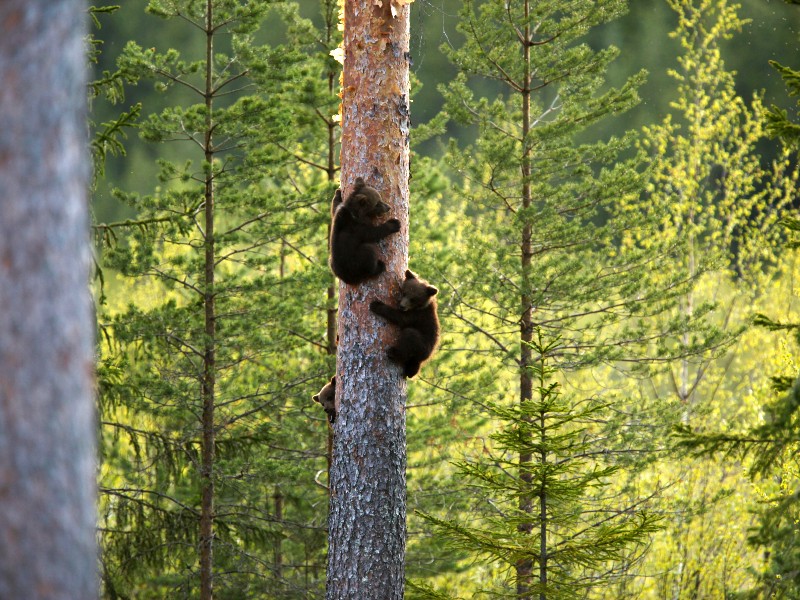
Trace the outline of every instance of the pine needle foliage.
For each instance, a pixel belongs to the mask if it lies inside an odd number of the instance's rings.
[[[767,560],[758,577],[759,585],[740,594],[741,598],[794,598],[800,596],[800,549],[797,526],[800,519],[798,500],[800,496],[800,466],[797,461],[797,452],[800,447],[800,378],[793,374],[772,377],[775,399],[764,407],[764,417],[761,423],[745,431],[711,431],[682,424],[674,428],[678,447],[697,456],[720,456],[726,459],[740,461],[748,459],[751,477],[761,481],[763,505],[756,507],[760,522],[748,540],[751,544],[765,549]],[[789,121],[787,113],[773,106],[764,116],[768,134],[781,138],[787,149],[800,150],[797,126]],[[774,332],[785,332],[795,335],[795,348],[800,347],[800,324],[781,322],[761,313],[754,315],[753,325]],[[800,220],[793,216],[784,216],[780,222],[787,231],[786,252],[797,250],[800,246],[797,234],[800,230]],[[795,71],[771,62],[782,75],[791,96],[800,94],[800,79]]]
[[[634,148],[634,133],[595,142],[591,127],[603,119],[618,117],[638,101],[637,89],[646,75],[640,71],[617,88],[607,85],[606,72],[620,50],[613,48],[593,49],[584,37],[594,27],[607,23],[628,8],[625,0],[579,1],[463,2],[458,30],[465,36],[463,46],[442,48],[460,72],[450,84],[439,87],[445,98],[444,111],[424,133],[429,135],[447,119],[475,133],[473,144],[449,144],[446,158],[456,180],[455,191],[465,224],[466,249],[445,275],[451,300],[446,307],[450,334],[467,342],[462,351],[471,367],[477,364],[493,381],[465,395],[479,407],[518,404],[517,413],[502,413],[503,418],[524,418],[537,389],[531,372],[533,332],[541,329],[545,338],[561,340],[547,359],[563,372],[624,360],[636,361],[634,347],[643,343],[645,318],[671,306],[684,283],[676,278],[651,285],[660,264],[668,263],[672,249],[663,245],[655,250],[639,243],[631,253],[619,253],[621,240],[647,238],[654,225],[637,206],[649,166],[643,153]],[[517,597],[530,598],[534,555],[517,554]],[[535,527],[534,506],[522,497],[512,519],[522,538]],[[515,465],[525,478],[532,476],[535,451],[524,443]],[[505,561],[514,554],[513,545],[495,550]]]
[[[798,544],[797,522],[800,518],[798,499],[800,492],[800,466],[797,461],[797,453],[800,446],[800,380],[789,377],[775,377],[775,399],[763,408],[764,416],[762,423],[744,431],[716,431],[691,427],[684,425],[677,426],[674,433],[678,446],[694,456],[717,456],[730,461],[742,461],[749,465],[750,474],[760,492],[761,504],[753,507],[759,518],[758,525],[752,529],[748,540],[753,546],[764,548],[767,559],[758,575],[758,586],[740,593],[741,598],[795,598],[799,595],[800,552]],[[763,316],[757,320],[758,324],[774,331],[787,330],[794,331],[796,348],[800,341],[800,325],[777,323]]]
[[[556,599],[582,597],[625,575],[627,565],[635,561],[647,545],[650,534],[658,529],[658,517],[646,509],[646,501],[621,507],[612,493],[602,497],[619,468],[597,434],[596,424],[606,416],[609,405],[590,398],[578,401],[564,395],[553,364],[561,349],[558,339],[546,342],[540,328],[530,345],[535,358],[530,367],[535,390],[533,398],[523,403],[487,402],[487,409],[499,425],[497,431],[489,436],[481,456],[456,462],[456,467],[475,501],[469,517],[453,521],[424,515],[453,545],[482,563],[498,566],[499,580],[482,582],[475,597]],[[534,565],[530,577],[520,595],[517,566],[528,560]],[[532,461],[520,465],[519,455],[532,455]]]
[[[105,175],[105,162],[108,155],[117,156],[124,156],[126,151],[123,141],[127,135],[126,129],[133,128],[142,107],[137,102],[128,110],[122,112],[112,120],[97,124],[90,120],[89,125],[94,132],[90,144],[93,162],[93,188],[99,178]],[[105,69],[98,79],[90,81],[88,88],[90,102],[101,96],[114,105],[124,101],[124,74],[119,70],[112,72]],[[113,14],[119,9],[120,5],[106,5],[102,6],[89,6],[89,12],[94,31],[98,33],[102,26],[101,16]],[[102,51],[103,41],[97,37],[96,33],[91,33],[88,38],[88,56],[90,64],[96,65]]]
[[[163,98],[162,108],[148,106],[138,131],[144,141],[173,150],[158,160],[159,176],[151,193],[142,195],[115,190],[116,197],[136,211],[135,219],[96,225],[106,271],[118,274],[100,311],[101,355],[99,378],[103,467],[100,476],[103,591],[107,597],[296,598],[319,594],[324,580],[323,556],[326,489],[315,483],[315,473],[324,467],[327,424],[309,400],[328,370],[325,355],[326,228],[331,185],[321,173],[298,169],[292,151],[296,142],[316,137],[294,109],[299,89],[309,95],[324,70],[308,57],[318,38],[310,22],[299,17],[295,4],[276,1],[152,0],[147,12],[185,30],[187,41],[181,52],[168,46],[146,48],[129,41],[117,62],[124,81],[153,85]],[[271,44],[260,43],[263,23],[269,25]]]
[[[767,130],[772,137],[779,137],[786,145],[796,149],[800,149],[800,123],[791,120],[787,111],[774,105],[766,112]],[[770,65],[779,72],[788,90],[790,96],[800,96],[800,71],[791,68],[774,61],[770,61]],[[800,108],[800,99],[797,104]]]

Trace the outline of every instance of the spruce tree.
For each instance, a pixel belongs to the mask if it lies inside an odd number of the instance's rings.
[[[800,148],[800,124],[790,118],[787,111],[773,105],[766,113],[767,130],[771,136],[780,138],[784,144],[795,149]],[[774,61],[770,61],[770,65],[779,72],[788,90],[790,96],[800,96],[800,71]]]

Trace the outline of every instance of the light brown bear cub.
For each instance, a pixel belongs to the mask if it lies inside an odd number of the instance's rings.
[[[400,332],[394,344],[387,351],[387,357],[392,361],[401,365],[405,376],[412,377],[418,373],[422,363],[432,355],[438,342],[440,328],[437,313],[436,295],[439,290],[407,269],[404,282],[401,284],[399,309],[391,307],[378,300],[371,302],[370,310],[400,328]]]
[[[330,423],[334,423],[336,418],[335,399],[335,394],[336,378],[334,375],[329,382],[321,389],[319,393],[313,396],[312,399],[320,404],[328,416]]]

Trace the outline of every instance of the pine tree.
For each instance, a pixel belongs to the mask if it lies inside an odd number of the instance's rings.
[[[296,7],[282,2],[178,1],[154,0],[147,6],[150,13],[185,26],[196,43],[187,45],[188,60],[170,48],[144,48],[130,41],[118,63],[127,81],[152,81],[165,98],[165,109],[151,112],[141,125],[142,138],[161,147],[173,141],[173,160],[161,159],[159,182],[151,195],[116,194],[136,210],[136,219],[95,226],[105,243],[104,266],[120,273],[102,315],[103,351],[100,382],[104,464],[101,498],[104,584],[107,595],[126,595],[136,588],[153,597],[181,594],[202,597],[288,598],[320,593],[324,535],[319,507],[325,505],[325,489],[314,483],[318,462],[325,455],[309,433],[325,422],[309,401],[325,361],[315,337],[324,332],[325,236],[329,183],[287,170],[295,140],[302,138],[295,112],[296,82],[320,75],[306,70],[306,49],[316,41],[310,24],[297,16]],[[258,46],[253,40],[263,21],[280,26],[285,44]]]
[[[110,121],[104,122],[98,126],[90,117],[89,125],[94,134],[91,144],[93,163],[93,189],[99,179],[105,175],[105,166],[108,156],[125,156],[126,150],[123,141],[126,135],[126,129],[131,128],[138,117],[141,109],[141,103],[136,103]],[[90,103],[100,97],[115,105],[124,100],[124,92],[123,73],[118,70],[112,72],[105,69],[98,78],[89,82],[89,97]],[[100,31],[102,24],[99,15],[109,15],[120,9],[117,4],[107,6],[90,6],[89,11],[95,31]],[[102,54],[103,41],[93,32],[89,37],[89,60],[92,65],[97,65]]]
[[[343,38],[341,189],[346,198],[358,176],[380,192],[391,207],[390,216],[400,219],[402,230],[381,243],[387,272],[354,286],[340,282],[339,293],[336,399],[338,415],[335,424],[334,448],[330,473],[329,551],[326,596],[328,600],[371,597],[393,600],[403,599],[406,526],[406,452],[405,419],[406,384],[400,369],[386,359],[386,351],[396,331],[369,311],[370,301],[379,299],[389,303],[408,264],[409,94],[409,5],[405,0],[395,0],[379,4],[361,0],[344,3]]]
[[[470,353],[490,369],[496,384],[469,395],[482,405],[488,396],[497,406],[514,397],[524,415],[537,390],[531,375],[533,331],[541,329],[545,338],[560,338],[559,352],[550,358],[561,372],[626,357],[628,345],[640,341],[638,328],[621,326],[646,305],[651,311],[669,301],[676,288],[648,286],[649,272],[659,256],[643,247],[638,255],[620,256],[615,241],[649,228],[636,211],[621,208],[637,201],[646,168],[641,156],[631,151],[632,135],[601,142],[580,143],[589,138],[588,129],[603,118],[618,115],[637,102],[636,89],[645,75],[639,73],[618,89],[604,87],[604,77],[617,49],[592,50],[583,37],[591,28],[613,19],[625,9],[626,2],[464,2],[459,29],[467,39],[460,49],[445,49],[461,72],[452,84],[444,88],[446,114],[457,122],[477,127],[477,142],[463,149],[451,144],[448,158],[463,183],[455,192],[462,197],[470,227],[467,254],[449,270],[452,318],[458,325],[453,334],[465,337]],[[535,555],[520,553],[514,566],[517,597],[530,599],[539,579]],[[540,508],[531,496],[521,494],[516,521],[520,537],[533,540]],[[521,486],[531,486],[537,459],[526,443],[515,464]],[[496,98],[478,96],[483,89],[497,89]]]
[[[294,84],[282,89],[281,96],[286,106],[291,106],[295,119],[294,137],[281,141],[280,146],[289,160],[280,167],[278,179],[285,180],[282,187],[287,195],[307,200],[309,211],[304,214],[299,211],[292,213],[300,233],[311,227],[313,244],[302,247],[303,261],[285,265],[287,273],[297,272],[289,282],[294,296],[310,299],[313,309],[309,316],[296,314],[292,334],[306,341],[314,355],[311,387],[316,393],[335,372],[337,344],[337,280],[330,270],[327,241],[330,237],[330,201],[338,185],[340,140],[339,97],[341,65],[337,58],[342,36],[340,29],[340,5],[338,0],[320,0],[321,25],[311,34],[315,43],[304,49],[305,55],[294,77]],[[333,445],[333,427],[318,404],[310,403],[298,416],[311,421],[313,432],[306,451],[324,457],[328,477],[325,483],[320,481],[320,468],[314,478],[315,485],[330,490],[329,484]],[[308,517],[313,528],[311,548],[306,548],[305,561],[311,557],[315,566],[314,579],[324,579],[325,545],[319,534],[327,531],[328,503],[317,502]],[[276,483],[273,498],[276,516],[292,497],[303,496],[289,470]],[[284,446],[291,452],[297,445],[298,429],[288,426],[283,429]],[[276,535],[276,578],[284,560],[282,549],[283,535]],[[270,90],[268,78],[260,84],[262,89]],[[292,528],[292,523],[279,523],[278,527]],[[291,247],[284,246],[285,253],[291,253]],[[284,559],[292,560],[291,552]]]
[[[486,577],[479,590],[488,596],[549,599],[578,597],[606,587],[625,574],[625,566],[634,561],[646,547],[650,534],[658,528],[658,518],[644,509],[645,498],[630,506],[620,506],[613,488],[605,498],[602,493],[619,470],[595,426],[607,416],[608,406],[593,398],[573,399],[564,396],[552,364],[563,350],[558,340],[545,341],[539,328],[531,343],[532,361],[529,368],[535,394],[526,403],[499,403],[489,400],[486,407],[499,426],[476,457],[455,463],[476,502],[468,521],[446,521],[426,515],[456,546],[484,559],[500,575],[499,582]],[[519,564],[535,565],[522,586],[519,580]],[[519,456],[528,456],[532,459],[520,470]],[[535,507],[533,520],[528,506]]]

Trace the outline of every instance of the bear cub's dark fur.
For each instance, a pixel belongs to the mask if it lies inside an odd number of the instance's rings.
[[[336,378],[334,375],[329,382],[322,388],[318,394],[312,396],[312,399],[320,404],[328,416],[330,423],[334,423],[336,418],[335,399],[335,392]]]
[[[437,289],[407,270],[405,274],[405,279],[401,286],[400,309],[394,308],[376,300],[369,305],[371,311],[401,328],[396,341],[387,351],[387,356],[391,361],[401,364],[405,377],[412,377],[417,374],[422,363],[434,353],[439,337],[439,325],[436,299]]]
[[[330,242],[330,266],[335,275],[347,284],[354,285],[385,271],[385,263],[379,259],[377,242],[400,230],[400,221],[394,217],[379,225],[373,224],[373,220],[386,214],[390,209],[377,190],[366,185],[363,179],[358,177],[351,195],[343,203],[341,190],[337,190],[332,203],[332,215],[333,221]]]

